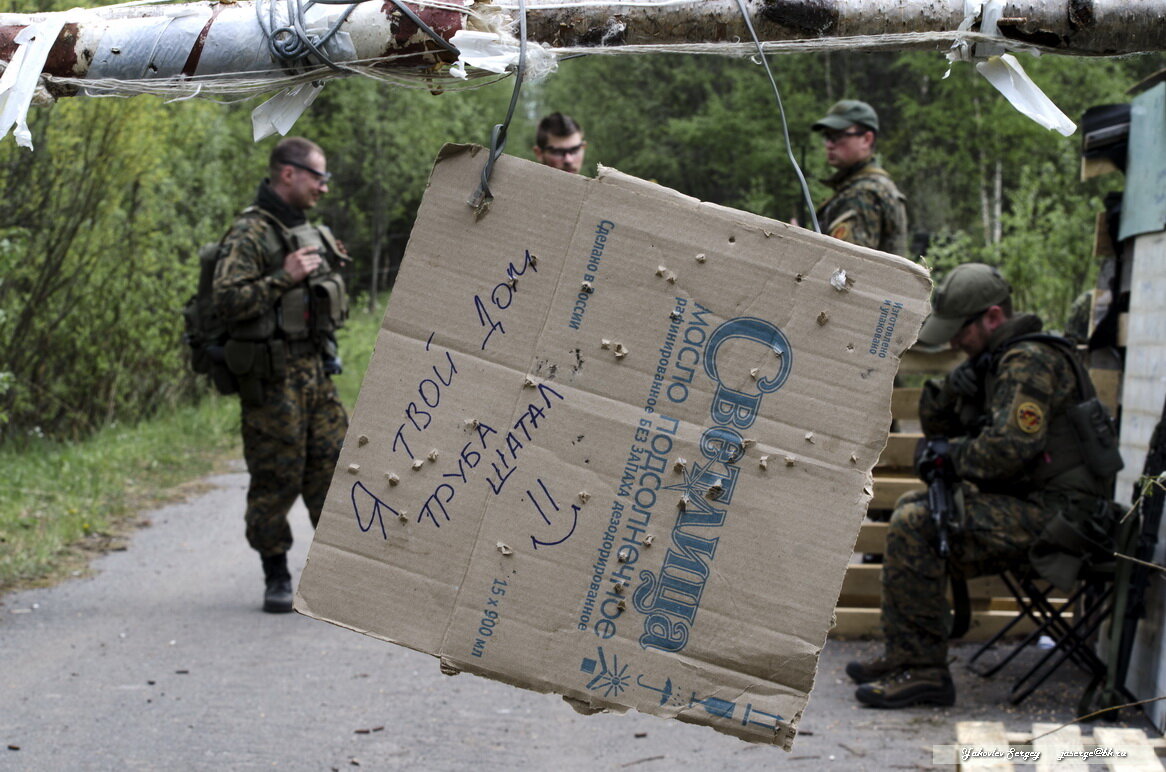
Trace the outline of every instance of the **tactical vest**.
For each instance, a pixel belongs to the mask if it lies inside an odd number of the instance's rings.
[[[882,197],[894,200],[901,206],[905,206],[906,198],[897,187],[887,171],[872,161],[858,171],[849,176],[839,184],[833,196],[820,207],[817,213],[819,224],[825,234],[851,242],[850,236],[837,233],[838,228],[846,228],[846,221],[856,214],[853,210],[842,209],[841,204],[850,197],[843,192],[855,187],[867,187],[872,186],[878,189]],[[900,233],[880,233],[876,244],[866,245],[887,251],[893,254],[905,254],[907,247],[907,234],[905,230]]]
[[[229,370],[237,379],[239,393],[244,404],[260,405],[264,398],[264,383],[284,379],[289,357],[312,355],[321,357],[325,373],[340,372],[334,333],[344,324],[348,314],[348,300],[343,278],[331,269],[330,261],[343,254],[330,230],[325,226],[302,225],[289,229],[272,214],[252,205],[243,211],[243,216],[261,216],[268,224],[263,236],[264,273],[270,276],[282,268],[285,255],[306,246],[320,247],[321,264],[304,280],[284,291],[273,306],[257,317],[227,324],[228,338],[224,346],[224,359]]]
[[[1006,340],[994,351],[986,380],[985,393],[992,394],[996,383],[999,363],[1005,352],[1014,346],[1027,341],[1033,341],[1050,345],[1066,357],[1074,372],[1079,400],[1071,406],[1052,415],[1046,433],[1045,452],[1033,462],[1020,479],[1010,482],[1009,487],[1025,492],[1035,490],[1061,491],[1103,498],[1109,497],[1112,477],[1123,465],[1118,447],[1117,435],[1113,420],[1097,397],[1091,381],[1081,364],[1071,343],[1060,337],[1042,333],[1029,333]]]
[[[292,344],[310,343],[320,345],[345,324],[348,314],[348,299],[343,276],[332,270],[330,260],[335,260],[343,254],[328,226],[305,223],[289,229],[275,216],[253,205],[243,211],[243,215],[260,215],[268,224],[263,237],[265,273],[271,274],[281,269],[285,255],[307,246],[317,246],[322,259],[320,264],[306,279],[283,292],[273,307],[257,317],[232,323],[228,327],[231,339],[254,342],[282,339]],[[304,346],[292,345],[293,353]]]

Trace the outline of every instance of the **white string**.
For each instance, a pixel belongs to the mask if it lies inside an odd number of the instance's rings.
[[[326,66],[314,66],[294,75],[279,71],[246,71],[164,79],[94,79],[42,76],[50,84],[126,96],[142,94],[197,96],[201,98],[232,97],[248,98],[308,82],[346,76]],[[762,41],[761,48],[766,55],[849,50],[899,50],[932,46],[937,50],[956,41],[977,42],[999,42],[999,38],[974,32],[953,31],[913,32],[786,41]],[[505,76],[468,67],[465,79],[450,76],[448,67],[407,69],[391,67],[394,60],[416,55],[401,54],[382,58],[344,62],[351,73],[401,87],[448,91],[462,91],[489,85]],[[646,55],[664,53],[678,53],[745,57],[756,54],[758,48],[752,41],[711,43],[679,43],[586,47],[547,47],[543,49],[551,60],[580,55]],[[490,21],[464,7],[438,2],[424,4],[456,10]]]

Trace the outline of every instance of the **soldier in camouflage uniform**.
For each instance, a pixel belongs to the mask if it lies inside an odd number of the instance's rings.
[[[885,171],[878,164],[873,154],[879,128],[878,114],[867,103],[855,100],[843,100],[832,106],[826,115],[811,127],[823,134],[828,163],[838,171],[825,182],[836,192],[818,209],[817,218],[823,232],[838,239],[902,256],[907,252],[907,222],[905,198]]]
[[[949,342],[969,358],[946,377],[926,383],[918,410],[925,436],[950,440],[923,444],[915,467],[922,477],[937,463],[946,464],[960,481],[955,495],[961,523],[950,534],[950,558],[941,557],[937,548],[938,536],[925,491],[906,495],[896,504],[887,535],[883,572],[882,609],[885,655],[874,662],[850,662],[846,672],[858,683],[857,700],[873,707],[894,708],[917,704],[953,705],[956,693],[947,665],[948,604],[945,595],[948,575],[965,578],[1000,572],[1032,559],[1034,545],[1047,539],[1046,526],[1059,514],[1073,521],[1087,520],[1107,506],[1112,480],[1098,476],[1069,436],[1066,413],[1082,399],[1070,351],[1047,340],[1012,340],[1041,330],[1041,320],[1032,314],[1012,315],[1010,287],[994,268],[979,263],[955,267],[940,285],[919,339],[930,346]]]
[[[287,515],[296,498],[302,494],[313,526],[317,524],[347,426],[347,416],[329,376],[340,371],[333,331],[342,324],[347,304],[342,280],[329,263],[346,256],[327,228],[307,224],[306,213],[328,189],[325,155],[317,145],[299,137],[278,142],[269,159],[269,177],[260,184],[254,204],[241,213],[226,237],[214,280],[214,300],[229,325],[230,339],[226,345],[226,363],[240,383],[244,453],[250,476],[245,518],[247,542],[261,555],[266,585],[263,610],[276,613],[292,611],[292,590],[286,555],[293,541]]]

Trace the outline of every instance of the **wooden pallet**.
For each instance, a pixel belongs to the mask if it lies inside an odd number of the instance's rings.
[[[965,721],[956,724],[956,746],[936,749],[936,763],[956,763],[961,770],[993,770],[1001,772],[1018,768],[1070,772],[1087,772],[1092,769],[1120,770],[1124,772],[1162,771],[1162,759],[1166,754],[1166,741],[1161,738],[1148,738],[1141,729],[1094,726],[1092,737],[1084,737],[1079,724],[1065,726],[1049,723],[1033,723],[1031,733],[1006,732],[1002,722]],[[947,754],[950,749],[952,759],[938,757]]]

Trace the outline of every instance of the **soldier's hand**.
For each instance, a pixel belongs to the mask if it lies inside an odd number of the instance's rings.
[[[951,371],[947,376],[947,387],[954,394],[968,401],[975,401],[981,394],[981,380],[975,359],[967,359]]]
[[[950,444],[946,438],[933,438],[923,437],[917,442],[914,461],[914,470],[919,477],[928,483],[938,474],[951,478],[952,474],[950,456]]]
[[[315,246],[307,246],[299,249],[289,254],[285,257],[283,268],[289,273],[295,282],[300,282],[314,271],[322,263],[322,258],[319,254],[319,248]]]

